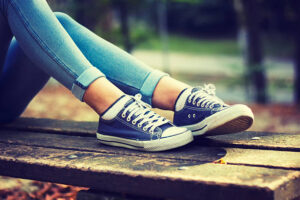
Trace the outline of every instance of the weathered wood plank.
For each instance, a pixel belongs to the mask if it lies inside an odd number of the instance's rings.
[[[201,137],[196,137],[195,139],[198,144],[203,146],[226,147],[253,148],[254,149],[270,149],[279,150],[296,151],[300,151],[300,134],[273,133],[255,132],[241,132],[241,133],[213,136],[205,138]],[[20,118],[13,123],[0,126],[0,129],[17,130],[23,130],[62,134],[69,135],[74,135],[87,136],[94,137],[97,127],[97,122],[79,122],[59,120],[45,119],[24,118]],[[257,140],[252,140],[256,137],[260,138]]]
[[[199,138],[195,139],[199,144],[204,145],[210,146],[231,147],[245,148],[264,149],[284,150],[291,151],[300,151],[300,134],[296,133],[277,133],[255,132],[250,132],[246,131],[248,132],[243,132],[232,134],[213,136],[205,138]]]
[[[226,152],[221,148],[215,148],[215,150],[211,150],[208,156],[205,154],[201,155],[201,151],[199,152],[201,146],[189,145],[176,149],[164,152],[139,152],[139,151],[122,148],[108,146],[100,143],[97,141],[96,137],[92,137],[72,136],[56,134],[50,134],[35,132],[22,131],[4,130],[0,130],[0,142],[8,144],[20,144],[30,146],[46,147],[55,148],[97,152],[101,153],[112,154],[129,155],[139,157],[147,157],[149,158],[154,157],[186,159],[197,159],[201,157],[205,160],[212,158],[211,162],[221,157],[216,154],[220,154],[224,155]]]
[[[144,158],[144,159],[126,155],[110,155],[103,153],[36,147],[0,143],[0,174],[3,175],[31,179],[36,179],[95,188],[105,191],[126,193],[152,197],[157,197],[179,199],[198,199],[204,197],[210,199],[291,199],[300,195],[298,188],[300,181],[300,172],[291,170],[271,169],[256,167],[225,165],[206,163],[198,163],[180,171],[178,167],[181,163],[159,158]]]
[[[93,136],[95,135],[97,129],[98,123],[96,122],[80,122],[65,120],[48,119],[40,118],[19,118],[12,123],[4,124],[0,124],[0,129],[17,130],[25,130],[42,132],[51,133],[56,133],[72,135]]]
[[[123,155],[132,156],[137,159],[141,158],[144,159],[160,158],[162,159],[175,160],[171,162],[182,162],[182,166],[194,165],[194,163],[211,163],[221,158],[229,164],[238,165],[257,166],[271,168],[289,169],[300,170],[300,152],[279,151],[273,150],[265,150],[222,147],[207,147],[199,145],[195,142],[184,147],[164,152],[149,153],[136,151],[122,148],[112,147],[100,144],[94,137],[90,137],[72,136],[31,132],[6,130],[8,131],[0,131],[0,143],[9,144],[19,144],[29,146],[55,148],[60,149],[103,153],[109,155]]]

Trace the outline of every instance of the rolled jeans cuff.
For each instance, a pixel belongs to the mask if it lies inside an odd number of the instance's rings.
[[[72,86],[71,90],[74,96],[78,98],[81,101],[83,101],[83,97],[88,86],[97,79],[101,77],[105,77],[105,75],[99,71],[96,67],[90,67],[84,71],[75,81]]]
[[[143,84],[140,90],[140,92],[142,95],[142,100],[147,103],[151,105],[152,105],[152,99],[153,93],[157,85],[161,78],[165,76],[170,76],[166,73],[162,72],[158,70],[154,70],[148,75]]]

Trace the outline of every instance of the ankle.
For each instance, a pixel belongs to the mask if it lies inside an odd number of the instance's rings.
[[[110,82],[105,78],[100,78],[96,80],[87,88],[87,89],[84,96],[84,102],[85,102],[96,112],[100,115],[106,111],[109,107],[121,97],[124,93],[116,87]]]
[[[174,110],[175,104],[178,97],[182,91],[190,86],[186,84],[176,80],[170,77],[163,77],[159,82],[156,87],[154,91],[152,101],[153,106],[159,108],[169,110]]]

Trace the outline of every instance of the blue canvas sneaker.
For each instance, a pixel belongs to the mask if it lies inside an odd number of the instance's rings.
[[[202,87],[188,88],[182,91],[178,97],[175,104],[174,123],[176,126],[185,127],[192,131],[194,136],[203,135],[213,135],[233,133],[239,132],[248,129],[252,125],[254,118],[253,114],[250,108],[245,105],[239,104],[230,106],[226,104],[220,99],[215,95],[215,87],[213,84],[209,84]]]
[[[123,96],[119,99],[103,113],[99,121],[99,125],[97,133],[97,138],[101,143],[109,145],[116,146],[145,151],[161,151],[176,148],[189,143],[193,140],[192,132],[186,129],[186,128],[174,126],[170,121],[150,110],[151,106],[141,101],[141,95],[139,94],[134,97],[126,95]]]

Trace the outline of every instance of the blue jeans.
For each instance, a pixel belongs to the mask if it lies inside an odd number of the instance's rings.
[[[70,90],[81,101],[86,89],[92,82],[101,77],[105,77],[126,93],[132,95],[137,93],[141,93],[145,102],[151,104],[152,95],[155,88],[160,79],[168,74],[152,69],[117,47],[99,37],[75,21],[67,15],[62,13],[53,13],[49,7],[45,0],[0,0],[0,122],[10,121],[18,117],[24,110],[31,100],[45,84],[48,81],[49,77],[53,77]]]

